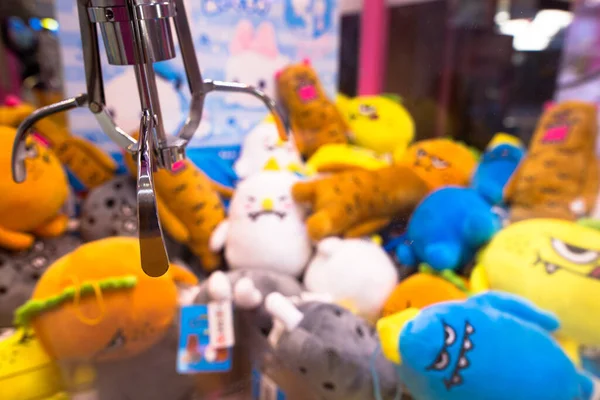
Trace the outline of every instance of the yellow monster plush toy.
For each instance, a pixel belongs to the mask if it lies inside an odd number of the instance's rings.
[[[65,389],[59,367],[47,354],[31,329],[25,328],[14,331],[6,337],[0,339],[0,400],[17,400],[50,399]]]
[[[66,176],[61,164],[55,155],[41,143],[31,137],[27,139],[25,165],[27,177],[23,183],[16,184],[12,179],[11,164],[12,147],[16,134],[16,129],[8,126],[0,126],[0,194],[0,247],[11,250],[26,250],[34,243],[34,236],[47,237],[59,236],[66,231],[68,221],[68,217],[62,214],[62,209],[68,197],[68,184]]]
[[[16,326],[31,326],[50,356],[59,361],[85,362],[90,361],[99,362],[127,358],[142,353],[161,340],[173,322],[177,311],[177,283],[193,285],[197,283],[197,278],[185,269],[173,264],[166,274],[158,278],[149,277],[142,271],[138,238],[113,237],[85,244],[52,264],[39,281],[30,300],[15,312],[15,322]]]
[[[394,155],[394,161],[397,163],[410,166],[428,185],[431,191],[444,186],[453,185],[467,187],[469,183],[477,164],[477,159],[471,150],[464,145],[447,138],[440,138],[438,139],[430,139],[416,142],[410,146],[406,151],[398,152]]]
[[[36,123],[35,128],[45,143],[56,155],[62,164],[67,167],[80,182],[87,188],[91,189],[108,181],[115,175],[118,166],[113,159],[90,142],[82,138],[73,136],[66,127],[58,124],[51,118],[43,118]],[[0,125],[7,125],[15,128],[30,114],[35,110],[33,106],[25,103],[18,103],[0,107]]]
[[[411,116],[403,106],[390,98],[383,96],[361,96],[338,103],[338,107],[342,110],[350,129],[350,139],[355,145],[374,151],[379,154],[394,154],[398,156],[404,152],[414,137],[415,131],[415,125]]]
[[[600,346],[600,303],[597,298],[600,293],[600,231],[569,221],[554,219],[529,219],[509,225],[497,234],[487,246],[479,253],[471,279],[471,290],[482,291],[490,288],[509,292],[522,296],[534,302],[537,306],[556,314],[561,324],[559,336],[587,346]]]
[[[227,198],[231,197],[233,190],[213,181],[192,162],[186,159],[178,163],[172,171],[162,169],[154,173],[154,182],[156,191],[158,210],[161,222],[168,233],[177,241],[187,246],[200,260],[203,268],[208,272],[215,270],[221,263],[221,255],[210,250],[209,242],[212,234],[217,225],[225,219],[225,209],[219,194]],[[135,175],[136,167],[132,157],[127,155],[123,158],[131,173]]]

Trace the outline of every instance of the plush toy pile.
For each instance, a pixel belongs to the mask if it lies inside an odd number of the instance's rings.
[[[418,400],[590,400],[600,398],[596,382],[600,369],[600,226],[598,218],[599,164],[594,151],[597,138],[596,107],[571,101],[546,108],[528,147],[511,135],[497,133],[481,154],[450,138],[416,139],[415,125],[401,101],[388,95],[330,99],[308,61],[284,68],[276,77],[278,100],[287,113],[292,136],[283,142],[273,121],[268,117],[248,134],[228,175],[231,187],[216,182],[208,164],[186,159],[171,171],[161,170],[154,175],[160,215],[172,268],[161,278],[151,278],[141,271],[137,231],[135,182],[129,173],[117,174],[114,162],[89,142],[71,137],[66,128],[42,124],[27,145],[26,183],[18,185],[11,180],[10,153],[17,123],[31,111],[27,105],[0,106],[0,324],[7,331],[0,339],[0,400],[77,398],[90,394],[102,400],[144,400],[226,398],[254,373],[266,377],[292,400],[390,400],[402,397]],[[233,369],[227,374],[178,375],[178,315],[185,304],[204,304],[216,300],[234,303],[236,340]],[[129,172],[136,170],[132,158],[124,157]],[[220,355],[197,353],[198,358]]]

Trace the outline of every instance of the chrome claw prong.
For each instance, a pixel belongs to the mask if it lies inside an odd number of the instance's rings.
[[[151,133],[154,128],[154,117],[145,109],[142,118],[138,143],[137,162],[137,191],[138,213],[138,226],[141,261],[141,265],[144,272],[151,277],[159,277],[165,274],[169,268],[169,262],[159,218],[153,177],[154,169],[154,155],[151,150]]]

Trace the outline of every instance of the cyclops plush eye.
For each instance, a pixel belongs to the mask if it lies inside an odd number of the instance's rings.
[[[556,238],[551,238],[551,244],[554,250],[562,257],[571,262],[578,264],[588,264],[593,262],[597,260],[600,256],[600,252],[587,249],[568,244]]]

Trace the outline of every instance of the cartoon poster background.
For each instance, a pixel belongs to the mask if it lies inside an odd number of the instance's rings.
[[[568,28],[557,85],[555,96],[555,101],[574,100],[581,100],[593,102],[600,105],[600,1],[594,0],[585,0],[578,2],[574,8],[574,20]],[[597,145],[597,153],[600,157],[600,136]]]
[[[274,73],[285,65],[309,57],[329,94],[335,96],[337,80],[339,28],[340,23],[338,0],[185,0],[188,17],[203,78],[208,79],[237,81],[254,85],[270,95],[274,95]],[[211,151],[230,162],[237,157],[240,143],[247,132],[266,116],[266,110],[260,101],[247,95],[210,93],[207,97],[202,123],[189,147],[188,155]],[[139,127],[140,110],[136,84],[132,67],[114,66],[108,64],[102,43],[101,52],[107,105],[120,126],[131,132]],[[56,6],[60,28],[59,35],[64,66],[66,96],[71,96],[85,92],[86,88],[76,5],[74,0],[57,0]],[[178,51],[178,58],[156,64],[161,105],[165,126],[168,132],[175,132],[187,115],[189,95],[182,61]],[[70,125],[74,133],[86,137],[119,159],[120,150],[101,130],[95,119],[86,108],[69,112]]]

